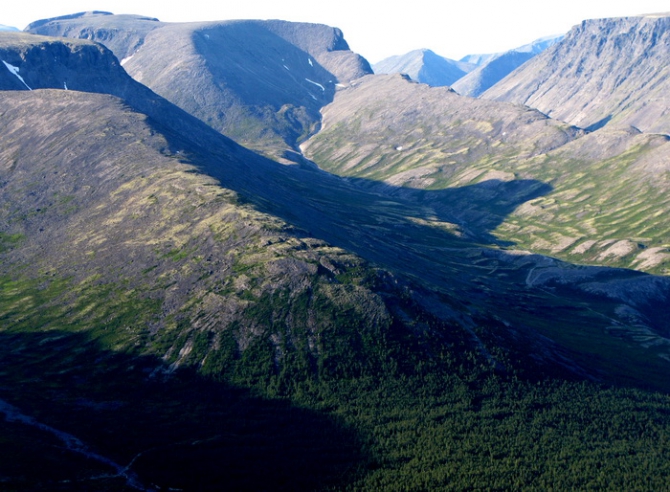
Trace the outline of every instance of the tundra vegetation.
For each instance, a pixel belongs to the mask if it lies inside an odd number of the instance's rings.
[[[339,31],[272,22],[177,25],[166,30],[153,19],[92,15],[39,24],[46,29],[68,22],[136,26],[120,38],[99,24],[95,36],[117,40],[115,50],[146,49],[157,57],[166,38],[184,43],[173,52],[208,58],[215,50],[208,44],[249,28],[276,47],[293,44],[290,70],[317,70],[329,89],[297,116],[288,109],[277,118],[253,112],[249,128],[287,118],[268,135],[266,154],[275,155],[280,144],[297,154],[281,164],[249,151],[131,79],[105,47],[87,41],[65,44],[21,34],[0,39],[0,47],[35,90],[3,90],[0,95],[0,407],[0,487],[10,490],[538,490],[661,490],[670,480],[670,456],[668,278],[647,273],[665,271],[665,181],[656,178],[667,144],[664,136],[607,128],[588,133],[523,106],[462,98],[447,89],[430,89],[397,76],[360,76],[365,64],[346,50]],[[80,89],[64,91],[61,76],[83,74]],[[326,74],[351,74],[349,88],[338,87]],[[274,62],[273,83],[285,80],[287,68]],[[322,110],[319,133],[312,135],[316,108]],[[283,88],[303,91],[302,76]],[[123,66],[141,68],[139,52]],[[1,73],[0,83],[14,83],[13,74]],[[562,260],[536,253],[550,250]],[[231,82],[223,93],[241,89]]]

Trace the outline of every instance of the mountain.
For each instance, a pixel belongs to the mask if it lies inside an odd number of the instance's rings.
[[[460,62],[472,64],[476,66],[480,66],[483,65],[501,53],[488,53],[486,54],[472,54],[466,55],[459,60]]]
[[[133,54],[144,42],[146,35],[153,30],[165,26],[157,18],[135,15],[115,15],[110,12],[100,11],[89,11],[34,21],[26,27],[25,31],[54,37],[58,36],[93,40],[106,45],[122,61]]]
[[[482,97],[519,103],[536,108],[552,117],[586,129],[595,129],[606,125],[620,127],[631,126],[648,133],[669,133],[667,87],[668,42],[670,18],[665,14],[634,17],[588,20],[573,28],[561,43],[553,46],[484,93]]]
[[[18,29],[14,27],[2,25],[0,25],[0,31],[18,31]]]
[[[436,87],[441,86],[449,86],[464,76],[469,71],[474,67],[469,64],[448,59],[440,56],[428,49],[414,50],[404,55],[390,57],[373,65],[373,71],[378,74],[405,73],[413,80]]]
[[[477,97],[523,64],[562,39],[564,35],[545,37],[528,44],[503,53],[488,55],[469,55],[462,60],[474,60],[478,61],[478,66],[453,84],[452,88],[460,94],[473,97]]]
[[[352,178],[364,178],[367,186],[394,196],[403,196],[440,213],[461,234],[480,241],[509,243],[531,251],[560,256],[571,261],[637,268],[662,273],[668,272],[670,225],[664,213],[653,213],[668,208],[665,155],[668,151],[668,137],[607,129],[589,134],[519,105],[463,97],[448,89],[423,86],[400,76],[368,76],[336,94],[335,100],[323,110],[323,130],[302,145],[305,155],[327,171]],[[464,196],[462,201],[421,190],[446,190],[489,183],[480,197]],[[529,201],[515,208],[516,199],[525,195]],[[527,186],[514,186],[525,181]]]
[[[282,21],[237,21],[198,23],[161,23],[149,18],[102,14],[78,15],[35,22],[28,27],[30,33],[91,39],[107,45],[123,62],[123,66],[132,77],[214,128],[243,144],[279,158],[319,128],[319,109],[331,100],[338,84],[344,84],[371,71],[367,61],[350,51],[341,31],[324,25],[291,23]]]
[[[324,108],[320,131],[302,145],[312,163],[288,167],[246,149],[128,76],[108,48],[90,41],[2,33],[3,87],[0,96],[0,409],[0,477],[4,488],[30,490],[317,490],[409,490],[509,488],[663,488],[670,476],[668,396],[670,280],[628,269],[578,265],[521,250],[497,234],[513,218],[528,217],[540,226],[546,213],[556,214],[549,227],[567,227],[563,204],[581,206],[586,227],[601,227],[595,207],[620,216],[609,227],[622,225],[631,208],[587,196],[592,182],[625,192],[614,177],[651,187],[640,198],[651,199],[664,163],[666,137],[605,129],[589,133],[519,105],[462,97],[447,88],[432,88],[399,75],[366,75],[338,89]],[[239,35],[233,44],[260,50],[260,43],[245,36],[269,24],[248,22],[151,29],[139,51],[155,36],[199,43],[212,38]],[[269,25],[290,38],[320,47],[333,30],[281,22]],[[263,60],[295,54],[295,43],[278,44],[272,36]],[[344,70],[352,56],[325,51],[322,57]],[[653,213],[627,219],[653,225]],[[580,175],[586,163],[594,177]],[[568,195],[569,185],[586,195]]]

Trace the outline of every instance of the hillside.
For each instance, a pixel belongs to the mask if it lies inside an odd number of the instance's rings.
[[[660,14],[636,17],[588,20],[573,28],[562,42],[549,49],[484,93],[484,98],[523,104],[536,108],[549,116],[586,129],[596,129],[607,125],[619,128],[630,126],[647,133],[670,133],[670,123],[667,116],[668,98],[668,74],[670,17]]]
[[[414,84],[398,76],[369,76],[336,95],[334,102],[323,110],[323,130],[303,145],[304,154],[328,172],[374,181],[366,185],[393,196],[404,196],[439,212],[465,236],[484,241],[505,241],[520,248],[561,256],[572,261],[641,268],[648,271],[667,272],[670,225],[667,221],[667,183],[664,178],[667,137],[636,132],[602,130],[588,135],[523,106],[466,98],[447,90]],[[443,200],[440,193],[425,193],[418,190],[447,190],[489,183],[476,201]],[[529,201],[516,209],[520,196]]]
[[[377,74],[391,74],[398,73],[407,74],[412,80],[435,87],[450,86],[473,69],[473,65],[448,59],[440,56],[428,49],[421,49],[412,51],[403,55],[390,57],[373,65],[373,71]]]
[[[319,108],[331,101],[337,84],[344,84],[371,71],[367,61],[350,51],[341,31],[327,26],[276,21],[236,21],[201,23],[179,23],[163,24],[135,16],[100,15],[61,18],[33,23],[29,29],[31,33],[86,38],[101,42],[113,50],[131,76],[186,111],[242,144],[276,157],[283,157],[287,150],[295,150],[297,144],[319,128]]]
[[[191,490],[224,486],[257,488],[284,482],[305,490],[328,486],[380,489],[395,483],[470,483],[488,448],[468,447],[457,453],[435,455],[431,443],[473,439],[507,458],[474,484],[513,480],[532,485],[548,479],[570,423],[584,417],[594,425],[570,449],[576,472],[562,476],[565,484],[579,484],[584,475],[615,484],[619,474],[595,475],[582,446],[587,439],[599,458],[612,451],[605,431],[612,428],[611,410],[624,417],[634,413],[642,426],[651,419],[661,423],[655,434],[639,433],[638,426],[617,428],[620,440],[638,452],[626,461],[633,468],[643,459],[659,464],[653,478],[664,478],[665,452],[648,444],[670,430],[660,412],[666,403],[661,395],[600,390],[594,383],[580,386],[570,381],[610,381],[625,385],[663,387],[666,369],[663,313],[670,291],[666,280],[620,271],[578,269],[539,257],[515,256],[475,247],[443,233],[441,223],[402,219],[412,208],[327,183],[307,171],[272,164],[228,144],[212,132],[205,148],[154,124],[113,97],[69,91],[2,92],[3,162],[13,162],[2,170],[2,286],[0,299],[3,345],[2,410],[43,424],[32,431],[11,421],[2,424],[5,437],[0,453],[21,459],[4,459],[0,470],[4,481],[13,487],[50,490],[67,480],[86,488],[144,488],[151,483]],[[74,436],[83,443],[72,453],[53,452],[51,428]],[[517,427],[526,411],[538,416],[518,441],[487,438]],[[542,478],[516,477],[511,465],[516,458],[542,469]],[[337,244],[346,244],[396,272],[375,269]],[[276,208],[299,224],[313,224],[314,236],[263,210]],[[418,420],[422,429],[400,450],[394,441],[407,438],[404,427]],[[405,456],[420,457],[429,474],[408,471]],[[540,390],[522,381],[560,377]],[[47,465],[26,473],[36,454]],[[552,406],[555,412],[537,414],[536,405]],[[257,467],[273,456],[265,474],[258,475]],[[541,437],[545,444],[540,454],[530,443]],[[592,399],[603,403],[579,407],[575,402]],[[550,423],[560,429],[552,437],[544,431]],[[440,462],[461,463],[459,471]],[[625,351],[626,364],[614,356]],[[310,464],[307,474],[297,463]]]
[[[632,270],[577,265],[517,249],[522,242],[500,232],[520,218],[538,226],[561,227],[564,188],[588,192],[590,181],[612,193],[635,182],[661,192],[666,137],[632,132],[585,132],[520,105],[462,97],[447,88],[432,88],[400,76],[367,75],[331,92],[332,102],[323,108],[321,131],[301,146],[313,163],[287,167],[245,148],[129,77],[109,50],[90,41],[47,38],[24,34],[0,34],[0,52],[8,64],[0,96],[0,381],[0,479],[3,488],[25,490],[421,490],[474,488],[662,489],[670,476],[668,370],[670,362],[669,279]],[[268,61],[280,53],[289,68],[346,74],[358,58],[345,50],[336,29],[275,21],[163,26],[149,31],[140,49],[124,67],[153,52],[166,66],[164,42],[172,34],[173,50],[202,65],[210,48],[225,40]],[[631,227],[630,203],[619,209],[602,200],[584,196],[585,224],[599,228],[598,216],[619,213]],[[258,77],[260,66],[233,49],[229,56]],[[295,93],[267,92],[278,99],[304,96],[302,82],[295,79]],[[594,168],[591,178],[577,174],[584,164]],[[557,213],[556,221],[543,222],[546,213]]]

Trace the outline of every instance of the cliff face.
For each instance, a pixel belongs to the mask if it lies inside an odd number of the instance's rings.
[[[550,48],[508,76],[483,94],[484,98],[521,103],[537,109],[553,117],[584,128],[594,129],[607,125],[633,126],[644,132],[670,133],[670,116],[666,110],[670,102],[669,90],[670,86],[670,17],[664,14],[650,16],[589,20],[573,28],[562,42]]]
[[[118,93],[132,81],[122,69],[113,54],[102,46],[86,41],[74,40],[62,42],[56,39],[16,32],[0,32],[0,60],[5,63],[0,63],[0,90],[25,90],[43,88],[67,89],[88,92],[109,92]]]
[[[36,21],[27,26],[26,31],[36,34],[48,36],[87,39],[102,43],[115,53],[118,59],[122,60],[130,56],[142,45],[147,34],[151,31],[165,25],[155,18],[133,15],[114,15],[108,12],[93,11],[85,12]]]

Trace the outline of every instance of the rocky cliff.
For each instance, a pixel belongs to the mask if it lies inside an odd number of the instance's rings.
[[[562,42],[552,47],[508,76],[483,94],[484,98],[521,103],[540,110],[550,116],[587,129],[595,129],[605,125],[632,126],[644,132],[670,133],[670,117],[666,110],[670,104],[670,18],[665,14],[634,17],[588,20],[573,28]]]

